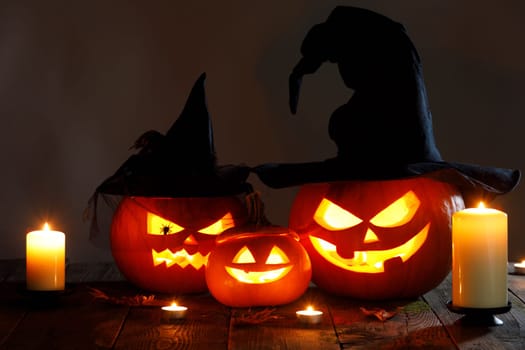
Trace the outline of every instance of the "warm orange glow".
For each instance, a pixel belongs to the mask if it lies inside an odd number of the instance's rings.
[[[349,259],[341,257],[337,252],[335,245],[322,239],[312,236],[309,237],[314,249],[325,259],[334,265],[346,270],[363,273],[377,273],[384,272],[384,268],[383,263],[388,260],[393,258],[400,257],[404,262],[411,258],[421,247],[426,240],[430,226],[430,222],[417,234],[409,240],[403,244],[393,248],[385,250],[357,251],[354,252],[354,257]]]
[[[252,284],[264,284],[273,282],[278,280],[284,277],[292,268],[292,266],[283,267],[278,269],[271,270],[265,271],[254,271],[248,272],[242,269],[225,266],[227,273],[238,281],[243,283]]]
[[[175,319],[179,319],[184,317],[186,312],[188,308],[184,306],[179,306],[176,302],[172,302],[169,306],[163,306],[160,308],[164,311],[163,316],[164,317],[168,319],[172,318]]]
[[[180,232],[185,229],[184,228],[171,221],[149,212],[147,214],[147,233],[153,235],[168,235]]]
[[[153,235],[168,235],[177,233],[183,231],[185,228],[169,220],[155,214],[148,212],[147,215],[147,233]],[[218,235],[226,230],[235,226],[233,218],[231,213],[227,213],[221,218],[212,224],[202,229],[198,230],[199,233],[210,235]]]
[[[413,191],[409,191],[401,197],[389,205],[370,220],[373,225],[381,227],[396,227],[405,224],[411,220],[421,204],[419,200]]]
[[[333,231],[342,230],[350,228],[357,225],[363,221],[351,213],[325,198],[324,198],[319,205],[314,215],[314,219],[319,225],[328,230]]]
[[[238,264],[246,264],[255,263],[255,259],[250,251],[247,246],[242,247],[233,259],[232,262]]]
[[[478,208],[485,208],[485,205],[481,200],[479,204],[478,203]]]
[[[63,290],[65,281],[65,233],[57,231],[51,231],[48,223],[45,223],[42,230],[28,232],[26,236],[26,285],[29,290],[39,290],[43,291],[58,290]]]
[[[198,232],[205,234],[212,235],[218,235],[225,231],[226,230],[235,226],[233,218],[231,213],[226,213],[223,217],[207,227],[200,230]]]
[[[309,306],[304,310],[300,310],[296,311],[296,314],[299,319],[300,320],[305,323],[312,324],[320,323],[323,312],[322,311],[316,310],[311,306]]]
[[[379,241],[379,240],[376,234],[370,229],[368,229],[365,235],[364,242],[367,243],[371,243]]]
[[[519,263],[515,263],[514,266],[520,268],[524,268],[525,270],[525,260],[523,260]]]
[[[300,310],[296,312],[296,314],[309,317],[319,316],[323,314],[323,312],[318,310],[316,310],[310,305],[304,310]]]
[[[247,269],[237,268],[225,266],[227,273],[238,281],[243,283],[254,284],[261,284],[273,282],[278,280],[285,276],[291,270],[293,266],[287,266],[276,269],[263,271],[247,271]],[[286,254],[278,246],[273,246],[264,264],[275,265],[288,264],[289,260]],[[256,261],[252,253],[247,246],[243,246],[232,260],[232,263],[237,264],[255,264]]]
[[[370,221],[373,225],[381,227],[395,227],[405,224],[411,220],[418,209],[420,205],[420,201],[413,191],[409,191],[399,198],[373,217]],[[333,231],[348,229],[361,223],[362,219],[342,208],[324,197],[314,214],[314,220],[322,227],[328,230]]]
[[[175,252],[175,253],[168,249],[158,252],[152,248],[152,255],[154,267],[160,265],[164,263],[168,267],[175,265],[184,268],[189,265],[193,266],[197,270],[201,268],[207,264],[209,253],[207,255],[203,255],[198,252],[194,254],[190,254],[184,249]]]
[[[184,244],[187,245],[198,245],[198,242],[196,238],[191,234],[189,236],[188,235],[184,241]]]
[[[287,256],[279,247],[275,246],[274,246],[271,251],[265,263],[268,264],[284,264],[289,263],[289,260]]]

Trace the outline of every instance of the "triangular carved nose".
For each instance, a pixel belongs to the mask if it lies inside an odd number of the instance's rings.
[[[189,245],[198,245],[198,243],[194,236],[190,234],[186,239],[185,238],[184,244]]]
[[[379,241],[379,240],[376,234],[370,229],[368,229],[366,233],[363,241],[365,242],[363,243],[371,243]]]

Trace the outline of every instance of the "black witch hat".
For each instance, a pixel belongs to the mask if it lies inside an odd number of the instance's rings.
[[[92,235],[99,231],[96,223],[97,201],[98,194],[123,196],[164,197],[212,197],[236,195],[251,192],[252,187],[246,180],[249,175],[249,167],[240,165],[217,165],[211,120],[206,105],[204,84],[206,76],[204,72],[195,83],[181,114],[165,135],[153,130],[145,133],[136,141],[133,147],[140,151],[129,157],[114,174],[97,187],[84,216],[92,216]]]
[[[462,192],[466,200],[483,198],[489,200],[496,195],[511,191],[519,183],[520,174],[518,170],[488,167],[461,163],[447,162],[442,159],[434,140],[431,116],[419,56],[403,25],[375,12],[360,8],[339,6],[334,9],[325,22],[312,27],[302,43],[301,52],[303,56],[294,68],[289,79],[291,113],[296,112],[302,77],[315,72],[325,61],[336,62],[345,85],[355,91],[349,101],[334,112],[329,121],[329,136],[336,143],[338,150],[337,156],[324,161],[284,164],[264,164],[252,169],[265,184],[274,188],[293,186],[309,183],[354,180],[375,180],[396,179],[423,175],[456,185]]]

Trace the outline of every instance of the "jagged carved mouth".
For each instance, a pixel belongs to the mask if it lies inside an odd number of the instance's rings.
[[[227,273],[235,279],[240,282],[250,284],[264,284],[273,282],[278,280],[282,278],[287,275],[292,268],[292,266],[283,267],[276,269],[264,271],[252,271],[248,272],[242,269],[225,266]]]
[[[420,232],[404,243],[396,247],[385,250],[355,251],[353,258],[343,258],[338,254],[336,245],[317,237],[308,236],[315,250],[325,259],[334,265],[346,270],[362,273],[377,273],[384,272],[384,263],[389,260],[395,258],[399,258],[404,262],[411,258],[421,247],[427,239],[430,223],[428,223]]]
[[[190,265],[197,270],[201,268],[207,264],[209,254],[203,255],[199,252],[193,254],[189,254],[184,248],[173,253],[169,248],[159,252],[155,251],[157,250],[152,249],[152,253],[153,263],[155,267],[164,263],[166,267],[170,267],[174,265],[184,268]]]

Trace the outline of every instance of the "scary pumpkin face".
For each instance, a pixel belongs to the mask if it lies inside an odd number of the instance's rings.
[[[313,267],[313,281],[320,287],[334,294],[350,296],[367,299],[384,299],[419,296],[439,284],[450,270],[451,250],[451,215],[464,207],[463,199],[455,188],[447,184],[426,178],[419,177],[409,179],[381,181],[353,181],[303,185],[295,199],[290,213],[290,227],[301,235],[301,242],[309,253]]]
[[[258,228],[256,232],[248,232],[234,229],[229,231],[227,236],[218,238],[217,246],[210,255],[206,271],[206,280],[211,294],[220,302],[226,305],[234,307],[263,306],[276,305],[288,303],[296,299],[303,294],[307,287],[311,277],[311,266],[309,258],[306,252],[299,242],[299,237],[286,228],[274,226]]]
[[[166,198],[124,197],[113,217],[111,229],[111,251],[117,265],[124,276],[133,283],[144,289],[158,292],[171,293],[175,292],[190,293],[206,291],[204,271],[210,252],[215,245],[215,238],[225,230],[244,222],[247,216],[244,205],[237,197],[200,198]]]

